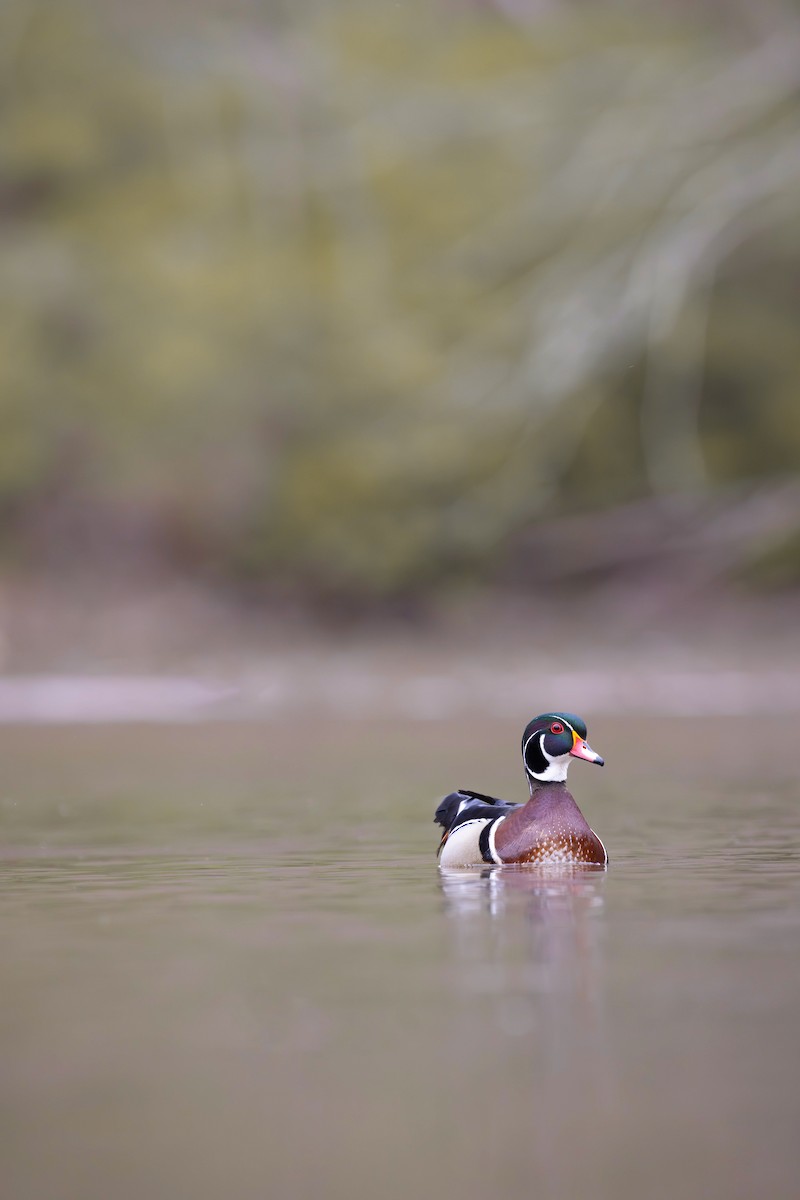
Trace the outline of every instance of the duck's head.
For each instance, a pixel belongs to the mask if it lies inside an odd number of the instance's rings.
[[[536,717],[526,726],[522,739],[522,752],[526,774],[532,787],[541,782],[560,782],[566,779],[571,756],[602,766],[604,762],[603,758],[591,749],[586,740],[587,732],[585,722],[574,714],[558,712],[551,712]]]

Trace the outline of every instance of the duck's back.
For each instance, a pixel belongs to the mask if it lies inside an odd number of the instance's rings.
[[[434,820],[445,829],[438,852],[440,866],[464,866],[498,862],[491,852],[490,839],[493,828],[501,818],[525,806],[465,789],[461,789],[446,796],[437,807]]]

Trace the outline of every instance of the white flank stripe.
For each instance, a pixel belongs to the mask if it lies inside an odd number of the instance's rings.
[[[488,843],[488,847],[493,860],[498,864],[504,863],[496,850],[495,845],[495,840],[496,832],[499,826],[507,817],[503,816],[496,821],[489,830]]]

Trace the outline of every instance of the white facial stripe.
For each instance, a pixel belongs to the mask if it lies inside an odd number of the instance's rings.
[[[550,718],[563,722],[570,730],[574,734],[580,738],[577,734],[575,730],[567,720],[558,714],[550,714]],[[526,741],[523,746],[523,758],[526,754],[528,745],[531,739],[536,736],[536,732],[533,732]],[[550,756],[546,755],[547,758],[551,761]]]
[[[547,731],[538,731],[539,745],[542,755],[548,765],[543,772],[535,772],[530,769],[527,763],[527,746],[532,739],[538,735],[536,731],[527,738],[523,747],[523,757],[526,775],[539,781],[553,782],[566,780],[570,761],[569,751],[559,756],[551,756],[544,747],[544,740]]]
[[[540,739],[540,748],[543,756],[549,764],[545,771],[535,776],[539,779],[546,781],[562,781],[566,779],[569,765],[569,752],[559,756],[551,756],[546,750],[544,744],[545,733],[542,733]]]
[[[523,746],[523,757],[526,771],[529,771],[527,764],[527,748],[529,743],[535,735],[535,731],[527,738]]]

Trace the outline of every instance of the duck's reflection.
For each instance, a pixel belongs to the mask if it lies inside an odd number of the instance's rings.
[[[577,992],[593,1010],[599,1002],[602,926],[606,870],[585,866],[531,867],[497,866],[477,871],[473,868],[440,870],[440,883],[447,913],[453,924],[458,958],[465,967],[468,986],[486,986],[491,992],[526,989],[536,994],[557,995],[563,1000]]]
[[[505,1080],[516,1078],[516,1089],[532,1089],[531,1100],[546,1092],[548,1100],[541,1130],[558,1120],[559,1111],[575,1111],[575,1080],[579,1077],[582,1103],[606,1103],[610,1084],[603,1001],[604,982],[603,953],[606,871],[595,867],[567,866],[546,868],[498,867],[440,870],[440,885],[451,930],[461,1034],[474,1040],[476,1023],[491,1050],[495,1068],[502,1063]],[[518,1073],[528,1070],[527,1086]]]
[[[510,866],[491,866],[478,870],[474,868],[440,868],[439,876],[447,910],[452,917],[472,918],[480,910],[496,917],[504,915],[511,906],[517,907],[521,898],[531,920],[543,914],[559,914],[573,918],[583,909],[596,910],[603,907],[603,888],[607,872],[604,868],[578,864],[547,867]]]

